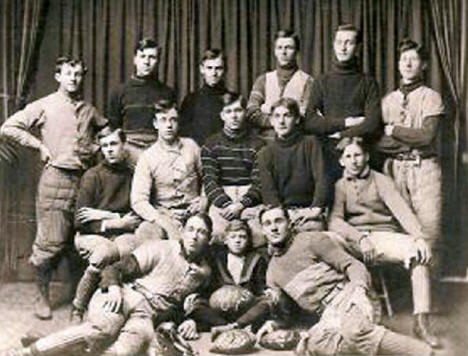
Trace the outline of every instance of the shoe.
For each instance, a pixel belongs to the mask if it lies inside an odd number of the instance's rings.
[[[22,336],[20,340],[23,347],[28,347],[34,343],[41,338],[45,336],[45,335],[38,332],[32,331],[30,332],[28,332]]]
[[[34,304],[34,315],[39,319],[44,320],[48,320],[52,319],[52,313],[51,309],[50,304],[47,297],[41,293],[37,298]]]
[[[78,325],[82,323],[84,315],[84,311],[78,308],[74,307],[73,306],[70,315],[70,323],[73,325]]]
[[[442,345],[438,337],[432,333],[429,326],[428,313],[415,314],[413,331],[414,335],[418,338],[426,343],[433,348],[440,348]]]

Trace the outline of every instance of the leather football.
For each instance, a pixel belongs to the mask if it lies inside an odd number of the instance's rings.
[[[252,305],[255,299],[254,295],[248,290],[244,288],[236,286],[227,285],[220,288],[213,293],[210,298],[209,303],[211,308],[222,311],[226,313],[237,313],[245,310]]]
[[[272,350],[293,350],[299,342],[300,336],[298,332],[293,330],[277,330],[270,333],[264,335],[261,339],[259,343],[264,348]]]
[[[247,331],[242,329],[234,329],[220,333],[212,343],[210,350],[211,352],[215,353],[232,355],[249,353],[253,350],[255,342],[255,336]]]

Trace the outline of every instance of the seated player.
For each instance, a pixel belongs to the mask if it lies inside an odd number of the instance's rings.
[[[100,272],[107,264],[112,263],[129,254],[140,242],[133,233],[142,220],[132,212],[130,206],[130,189],[133,172],[128,161],[128,156],[124,147],[126,139],[124,132],[120,129],[113,130],[107,127],[98,133],[99,142],[104,159],[101,163],[88,170],[81,179],[76,206],[75,226],[77,230],[75,238],[75,246],[80,255],[86,258],[89,264],[77,287],[75,298],[73,302],[72,321],[76,322],[81,321],[83,314],[100,278]]]
[[[259,185],[258,169],[255,164],[255,158],[258,151],[264,144],[263,140],[255,136],[248,128],[245,121],[245,103],[241,95],[229,92],[220,97],[223,104],[220,116],[224,124],[223,130],[210,137],[202,148],[201,154],[204,190],[211,205],[209,213],[213,221],[213,234],[216,239],[222,235],[228,223],[234,219],[251,217],[249,223],[255,234],[254,238],[256,245],[263,243],[257,217],[257,209],[251,209],[261,202],[261,197]]]
[[[323,230],[323,215],[327,202],[329,187],[326,176],[322,148],[318,140],[311,136],[306,136],[301,133],[298,127],[300,119],[299,106],[295,100],[288,98],[283,98],[272,105],[271,123],[275,131],[276,136],[274,140],[260,150],[258,157],[258,164],[260,177],[262,201],[268,205],[282,205],[287,208],[296,229],[301,231],[312,230]]]
[[[87,321],[79,325],[69,327],[38,340],[29,347],[18,350],[10,350],[8,356],[37,356],[68,355],[81,349],[80,355],[117,355],[134,356],[145,351],[154,336],[153,324],[156,325],[181,313],[184,300],[190,294],[198,291],[209,279],[211,271],[205,258],[211,233],[211,220],[206,214],[197,214],[188,218],[183,229],[182,241],[169,240],[157,241],[147,241],[134,250],[130,256],[106,268],[102,274],[101,289],[97,290],[90,303]]]
[[[131,191],[131,204],[134,211],[144,220],[139,229],[139,233],[150,234],[155,230],[152,224],[156,224],[165,229],[168,235],[175,238],[184,219],[189,215],[206,210],[206,198],[200,197],[201,183],[200,147],[191,139],[178,136],[178,122],[179,118],[175,102],[163,100],[155,104],[155,117],[153,123],[155,128],[158,132],[158,140],[147,150],[141,154],[135,170]]]
[[[281,207],[269,207],[260,213],[260,219],[272,256],[267,269],[267,287],[278,289],[298,304],[303,311],[319,314],[320,319],[302,339],[298,346],[301,355],[324,355],[351,354],[374,355],[378,354],[393,355],[410,355],[419,356],[433,354],[430,346],[416,339],[396,333],[374,323],[374,312],[370,297],[371,293],[370,276],[364,265],[346,252],[342,247],[332,241],[326,234],[319,232],[305,232],[294,235],[291,230],[291,224],[287,211]],[[277,328],[277,323],[269,319],[258,332],[258,337]]]
[[[334,204],[329,221],[329,229],[344,237],[346,246],[363,258],[366,263],[394,262],[403,264],[411,271],[412,291],[415,317],[414,334],[433,347],[439,346],[439,341],[430,331],[427,316],[431,311],[430,288],[430,274],[429,265],[431,261],[431,249],[426,241],[427,237],[423,232],[421,224],[407,203],[400,194],[392,179],[369,168],[369,154],[357,140],[344,147],[340,162],[344,169],[343,177],[336,183]]]
[[[206,300],[200,299],[194,302],[188,317],[192,319],[193,327],[202,330],[212,327],[212,338],[222,331],[252,325],[255,329],[262,325],[270,309],[266,299],[263,295],[265,291],[265,275],[267,267],[267,260],[261,253],[252,248],[251,232],[249,227],[243,220],[233,220],[227,224],[224,241],[225,245],[221,246],[211,245],[212,275],[209,288],[204,291],[203,295],[209,297],[216,293],[217,300],[211,299],[209,305]],[[240,292],[230,296],[229,290],[224,286],[236,286]],[[232,300],[237,296],[239,300]],[[224,290],[225,295],[221,295]]]

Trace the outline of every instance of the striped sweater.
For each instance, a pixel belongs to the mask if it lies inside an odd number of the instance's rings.
[[[222,131],[208,138],[201,152],[203,184],[207,197],[211,203],[220,208],[222,208],[232,203],[231,199],[224,190],[223,186],[241,186],[252,185],[247,193],[242,197],[241,202],[245,207],[250,207],[256,205],[260,202],[260,197],[258,171],[255,164],[255,158],[258,151],[264,144],[263,140],[247,132],[235,137],[230,136]]]

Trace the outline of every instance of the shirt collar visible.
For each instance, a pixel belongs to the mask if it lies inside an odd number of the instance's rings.
[[[169,146],[165,144],[162,140],[157,140],[156,143],[157,147],[167,152],[180,152],[183,147],[183,143],[181,139],[179,138],[177,138],[175,143],[173,145]]]
[[[368,178],[370,174],[370,168],[368,164],[365,169],[357,176],[353,176],[349,175],[345,169],[343,172],[343,176],[347,179],[345,180],[351,181],[360,180],[364,180]]]

